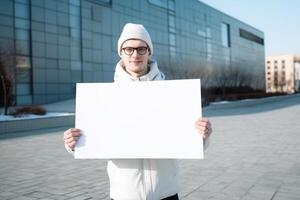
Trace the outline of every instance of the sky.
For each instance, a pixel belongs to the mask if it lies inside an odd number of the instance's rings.
[[[289,54],[300,55],[300,0],[199,0],[202,2],[215,8],[260,30],[264,32],[265,42],[265,50],[266,56],[274,55]]]

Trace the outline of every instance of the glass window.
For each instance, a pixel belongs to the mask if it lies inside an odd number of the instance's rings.
[[[70,5],[69,10],[71,15],[74,15],[79,16],[80,14],[80,7],[72,5]]]
[[[72,38],[80,38],[80,33],[79,29],[71,28],[70,30],[70,34]]]
[[[77,6],[80,6],[80,0],[69,0],[69,3]]]
[[[57,18],[57,13],[55,11],[49,10],[47,9],[45,13],[45,20],[47,24],[56,24],[58,19]]]
[[[17,56],[16,59],[16,79],[18,83],[29,83],[30,81],[30,70],[31,66],[29,57],[21,56]]]
[[[173,46],[177,45],[176,44],[176,38],[175,34],[170,33],[169,36],[169,44]]]
[[[24,40],[29,41],[29,35],[28,30],[25,30],[16,28],[15,31],[15,33],[16,39],[20,40]]]
[[[100,5],[111,5],[111,1],[113,0],[88,0],[91,1],[94,3],[96,3]],[[73,0],[69,0],[71,1]]]
[[[207,43],[207,61],[211,61],[212,57],[212,46],[210,42],[208,40]]]
[[[79,28],[80,26],[80,18],[77,16],[70,15],[70,26],[73,28]]]
[[[29,17],[29,6],[24,4],[16,3],[15,4],[15,16],[18,17],[28,19]]]
[[[82,33],[82,37],[85,39],[92,39],[92,33],[89,31],[87,31],[83,30]]]
[[[169,23],[168,21],[169,25],[169,31],[171,32],[175,32],[175,26],[176,28],[175,20],[175,16],[173,15],[169,15],[168,19],[169,17]]]
[[[102,19],[102,12],[101,7],[97,5],[93,5],[92,10],[92,20],[99,21],[103,20]]]
[[[17,2],[25,4],[29,4],[29,0],[14,0]]]
[[[167,0],[149,0],[149,4],[150,3],[157,6],[164,8],[168,8],[167,4]]]
[[[29,57],[23,56],[17,56],[16,59],[16,67],[19,68],[26,69],[24,68],[29,68],[31,67],[30,62],[30,61]]]
[[[169,48],[170,54],[170,55],[173,59],[176,55],[176,48],[174,46],[170,46]]]
[[[80,60],[81,56],[81,53],[79,48],[76,48],[72,47],[70,51],[71,59],[74,60]]]
[[[20,95],[29,95],[31,94],[30,85],[29,83],[18,83],[17,86],[17,94]]]
[[[203,37],[207,36],[206,35],[205,31],[204,31],[200,29],[198,29],[197,32],[198,35]]]
[[[264,45],[264,39],[254,34],[243,29],[239,29],[239,31],[240,37],[241,37],[248,40],[255,42],[259,44]]]
[[[15,21],[15,26],[16,28],[29,29],[30,25],[29,27],[29,21],[28,20],[16,18]]]
[[[224,47],[230,47],[230,28],[229,24],[223,23],[221,23],[221,29],[222,45]]]
[[[170,10],[175,11],[175,4],[174,0],[169,0],[168,3],[168,9]]]
[[[74,70],[81,70],[81,62],[72,61],[71,64],[71,69]]]
[[[210,27],[206,27],[206,36],[207,38],[211,38],[211,31]]]
[[[20,40],[16,40],[16,54],[21,55],[29,55],[30,51],[29,45],[29,41]]]

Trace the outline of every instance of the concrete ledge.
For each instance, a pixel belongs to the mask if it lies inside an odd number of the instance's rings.
[[[55,128],[68,126],[69,127],[73,127],[74,125],[75,119],[75,115],[70,115],[68,116],[62,116],[43,118],[32,119],[20,120],[4,121],[0,121],[0,136],[12,134],[20,132],[22,132],[40,129]]]
[[[261,98],[253,99],[241,100],[235,101],[231,101],[224,103],[212,103],[207,107],[203,108],[206,110],[224,109],[228,109],[241,107],[250,106],[261,104],[268,103],[276,101],[276,102],[281,101],[285,99],[291,99],[295,98],[299,99],[300,95],[300,94],[292,94],[290,95],[276,96]]]

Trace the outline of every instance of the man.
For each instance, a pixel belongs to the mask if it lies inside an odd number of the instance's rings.
[[[177,160],[171,159],[114,159],[108,161],[107,169],[110,182],[110,198],[116,200],[158,200],[162,199],[167,200],[178,200],[179,184],[178,164]],[[125,25],[118,41],[118,52],[121,59],[116,66],[114,80],[116,82],[141,81],[146,81],[165,80],[164,74],[159,71],[156,61],[152,60],[151,57],[153,54],[153,45],[150,36],[144,26],[139,24],[132,24],[130,23]],[[71,128],[64,133],[64,141],[66,149],[70,152],[74,151],[76,142],[80,136],[80,130],[75,128]],[[202,136],[204,142],[204,146],[207,147],[208,138],[212,131],[210,121],[202,118],[195,121],[195,127]],[[132,108],[135,109],[143,109],[141,108]]]

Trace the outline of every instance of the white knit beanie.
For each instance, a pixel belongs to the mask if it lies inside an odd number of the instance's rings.
[[[127,23],[124,27],[122,32],[118,41],[118,53],[120,57],[121,55],[121,48],[124,42],[130,39],[138,39],[142,40],[147,44],[150,49],[150,54],[153,55],[153,45],[150,36],[148,32],[143,25],[139,24]]]

